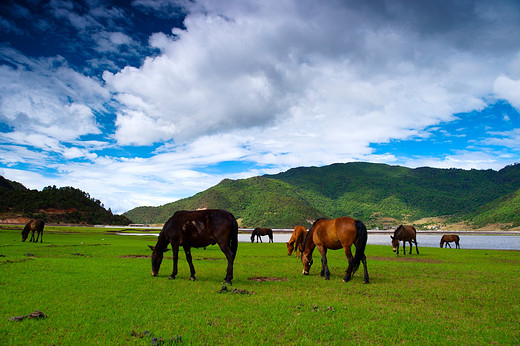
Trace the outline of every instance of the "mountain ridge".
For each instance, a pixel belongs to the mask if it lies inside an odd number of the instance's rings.
[[[139,223],[162,223],[178,209],[223,208],[232,212],[243,227],[258,227],[291,228],[298,224],[310,227],[309,223],[319,217],[333,218],[343,216],[351,216],[364,221],[371,228],[385,228],[401,223],[410,223],[423,218],[440,217],[454,221],[464,221],[482,224],[484,218],[478,215],[490,208],[505,207],[495,201],[520,190],[520,165],[507,166],[498,171],[486,170],[441,169],[428,167],[412,168],[373,163],[354,162],[333,164],[321,167],[300,167],[276,174],[236,180],[225,179],[218,184],[193,196],[157,207],[137,207],[123,214]],[[508,222],[513,227],[520,226],[520,218],[513,215]]]

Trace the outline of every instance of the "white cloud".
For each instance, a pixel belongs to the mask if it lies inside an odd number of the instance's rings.
[[[67,67],[65,62],[59,58],[52,58],[35,60],[27,59],[14,50],[2,49],[0,53],[1,58],[10,60],[15,67],[4,65],[0,66],[0,120],[12,128],[13,132],[2,133],[3,138],[9,138],[12,144],[18,144],[29,145],[47,150],[58,148],[61,141],[72,141],[84,135],[101,133],[96,120],[95,112],[103,111],[105,102],[109,100],[109,93],[94,79],[84,76]]]
[[[74,71],[60,57],[34,60],[7,49],[0,50],[0,57],[8,63],[0,67],[0,120],[15,131],[1,133],[0,160],[4,164],[45,162],[57,167],[59,186],[71,185],[85,190],[118,212],[143,204],[159,204],[190,195],[213,185],[223,178],[246,177],[266,172],[273,173],[296,166],[319,165],[356,160],[396,163],[414,166],[477,168],[502,168],[511,159],[506,152],[461,150],[449,152],[443,157],[398,158],[391,153],[375,153],[370,144],[429,136],[426,130],[454,120],[457,113],[482,110],[488,102],[503,98],[520,109],[520,31],[515,13],[519,13],[516,2],[498,1],[491,7],[483,2],[420,1],[364,2],[347,1],[319,2],[305,0],[223,1],[160,1],[138,0],[132,4],[147,13],[175,8],[186,8],[185,30],[174,29],[171,36],[156,32],[148,38],[150,46],[159,50],[160,55],[147,57],[139,68],[128,66],[116,73],[105,71],[102,83]],[[97,51],[116,56],[124,44],[127,55],[143,51],[135,37],[102,24],[107,17],[123,18],[123,12],[113,8],[108,16],[99,7],[79,16],[67,2],[55,1],[55,14],[66,19],[83,34],[92,28]],[[114,127],[104,138],[113,138],[118,146],[152,146],[156,151],[142,159],[128,147],[120,148],[129,158],[111,157],[111,152],[92,153],[109,147],[108,140],[82,141],[83,137]],[[224,174],[209,172],[211,167],[227,161],[251,162],[252,169]],[[519,144],[516,131],[494,135],[494,144],[512,146]],[[116,119],[107,124],[101,115],[112,96],[117,101],[111,104]],[[66,161],[59,165],[48,155],[51,151],[68,160],[85,159],[81,163]],[[36,147],[34,153],[23,146]],[[109,67],[115,71],[116,62]]]
[[[497,96],[498,97],[506,100],[512,105],[520,111],[520,80],[514,80],[504,75],[501,75],[496,79],[494,84],[493,89]]]

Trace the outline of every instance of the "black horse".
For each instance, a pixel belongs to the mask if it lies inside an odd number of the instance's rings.
[[[32,232],[31,237],[29,241],[32,242],[38,242],[38,238],[42,244],[43,240],[43,237],[44,221],[40,219],[33,219],[28,222],[25,226],[21,234],[22,236],[22,242],[25,242],[28,237],[29,233]],[[35,240],[34,236],[35,232],[37,232],[37,236]]]
[[[257,244],[259,239],[261,243],[262,241],[261,236],[263,236],[267,235],[269,238],[269,243],[273,243],[273,232],[271,228],[255,228],[252,233],[251,238],[251,242],[253,243],[254,241],[255,235]]]
[[[182,246],[185,252],[187,261],[190,268],[190,280],[195,280],[195,270],[192,262],[191,247],[198,248],[218,244],[221,250],[226,256],[228,263],[226,276],[224,280],[229,285],[233,277],[233,264],[237,252],[238,242],[238,226],[235,217],[230,213],[224,210],[214,209],[207,210],[191,211],[177,211],[165,224],[160,234],[157,242],[155,246],[149,246],[152,251],[152,275],[157,277],[163,257],[163,254],[167,249],[168,244],[171,244],[173,252],[173,269],[170,279],[174,279],[178,272],[177,268],[179,247]]]
[[[406,256],[406,242],[410,242],[410,250],[409,254],[413,253],[412,252],[412,242],[415,243],[416,251],[419,255],[418,248],[416,238],[416,231],[415,227],[411,226],[406,226],[400,225],[394,232],[394,236],[391,236],[393,249],[397,256],[399,255],[399,243],[402,239],[403,243],[403,252]]]

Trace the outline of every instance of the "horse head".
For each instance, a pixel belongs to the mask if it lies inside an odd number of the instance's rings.
[[[397,252],[396,251],[399,245],[399,240],[396,238],[398,237],[390,236],[392,241],[393,252]]]
[[[303,269],[302,274],[307,275],[309,275],[309,272],[311,267],[313,263],[313,261],[310,253],[303,253],[301,259],[302,257]],[[309,259],[307,256],[311,257],[309,261]]]
[[[25,242],[28,237],[28,236],[30,232],[30,228],[27,224],[22,231],[21,236],[22,234],[22,242]]]
[[[290,256],[294,250],[294,241],[292,242],[286,242],[287,247],[288,251],[288,255]]]
[[[167,251],[168,251],[168,249],[160,250],[158,248],[149,245],[149,247],[152,251],[152,255],[151,259],[152,263],[152,270],[151,272],[154,277],[158,275],[159,270],[163,259],[163,253]]]

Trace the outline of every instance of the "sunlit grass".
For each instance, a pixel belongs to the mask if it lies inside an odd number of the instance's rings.
[[[361,269],[348,284],[342,282],[346,265],[343,251],[329,251],[328,256],[332,276],[328,282],[319,277],[319,255],[315,253],[315,263],[309,276],[301,275],[302,265],[298,258],[286,255],[285,244],[262,244],[240,243],[235,264],[235,277],[227,292],[220,293],[226,267],[225,257],[217,246],[193,250],[197,281],[189,281],[189,269],[182,250],[179,257],[179,273],[176,280],[167,279],[172,269],[171,251],[164,261],[158,277],[151,277],[148,244],[154,244],[157,238],[152,236],[118,236],[99,229],[46,228],[44,244],[22,243],[19,230],[0,230],[0,264],[0,344],[150,344],[154,337],[168,341],[201,344],[342,344],[349,343],[372,344],[482,344],[486,343],[519,344],[520,296],[519,289],[520,251],[466,250],[423,248],[421,254],[397,258],[388,246],[367,245],[367,255],[371,284],[363,285]],[[43,320],[8,321],[9,317],[29,314],[38,309],[49,316]],[[254,281],[259,277],[266,277],[270,281]]]

